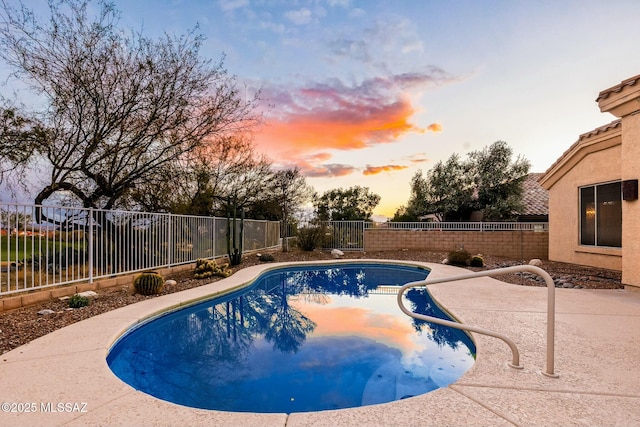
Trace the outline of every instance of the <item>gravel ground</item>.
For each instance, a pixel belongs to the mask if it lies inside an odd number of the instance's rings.
[[[0,354],[4,353],[48,333],[81,320],[130,304],[156,296],[144,296],[133,293],[131,285],[127,287],[116,287],[100,290],[89,306],[76,309],[68,309],[68,302],[55,300],[6,312],[0,313]],[[554,279],[558,287],[574,287],[592,289],[623,289],[620,272],[557,262],[545,261],[542,266]],[[385,251],[381,252],[346,252],[344,258],[361,259],[365,258],[409,260],[440,263],[446,257],[446,253],[418,251]],[[221,278],[194,279],[190,270],[165,277],[176,280],[177,284],[173,286],[165,286],[163,294],[173,293],[216,281]],[[305,252],[295,250],[286,253],[273,251],[275,262],[331,259],[330,253],[318,251]],[[537,280],[535,276],[525,273],[519,273],[495,277],[505,282],[528,286],[545,286],[544,282]],[[469,268],[476,271],[525,264],[529,261],[485,256],[485,268]],[[240,266],[236,267],[233,271],[260,263],[256,255],[247,255]],[[45,309],[53,310],[53,314],[38,316],[38,312]]]

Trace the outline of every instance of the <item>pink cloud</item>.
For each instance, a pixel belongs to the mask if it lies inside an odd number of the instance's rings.
[[[316,166],[309,164],[304,164],[299,166],[302,174],[309,177],[337,177],[346,176],[351,174],[356,170],[353,166],[342,164],[325,164]]]

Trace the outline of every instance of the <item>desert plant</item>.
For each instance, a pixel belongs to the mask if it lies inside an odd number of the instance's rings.
[[[70,308],[78,308],[82,307],[87,306],[91,303],[88,297],[77,294],[75,294],[69,298],[68,303]]]
[[[298,228],[296,243],[299,248],[304,251],[313,251],[317,246],[320,242],[322,237],[322,228],[318,226],[310,226],[306,227]]]
[[[483,255],[478,254],[471,257],[469,264],[472,267],[484,267],[484,260],[482,256]]]
[[[229,202],[227,212],[227,249],[229,261],[232,266],[238,265],[242,262],[242,258],[244,234],[244,217],[245,213],[243,207],[240,207],[240,215],[239,236],[238,236],[236,224],[237,220],[237,212],[238,206]]]
[[[462,248],[449,252],[448,257],[448,264],[453,265],[464,266],[468,266],[471,258],[471,254],[463,248]]]
[[[134,281],[134,287],[136,292],[142,295],[152,295],[161,293],[163,289],[165,281],[162,275],[156,272],[145,272],[138,276]]]
[[[194,278],[199,279],[207,278],[213,276],[228,277],[232,274],[232,270],[229,269],[229,264],[218,264],[216,260],[198,259],[196,261],[196,265],[194,273]]]
[[[274,261],[274,256],[270,254],[262,254],[257,258],[262,262],[270,262]]]

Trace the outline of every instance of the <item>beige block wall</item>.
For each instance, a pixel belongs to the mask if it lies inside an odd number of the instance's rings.
[[[622,251],[623,255],[622,264],[622,282],[629,285],[640,286],[640,201],[622,201],[622,214],[623,218],[622,231]],[[640,179],[640,113],[623,117],[622,123],[623,141],[622,148],[622,180],[635,179]]]
[[[591,153],[585,156],[577,167],[570,168],[549,190],[549,260],[558,261],[618,270],[622,270],[622,250],[611,248],[599,248],[579,245],[579,187],[618,180],[621,178],[621,144]]]
[[[438,252],[448,252],[463,247],[472,254],[479,253],[486,255],[500,256],[526,260],[534,258],[547,259],[549,240],[549,234],[545,232],[522,231],[476,232],[450,231],[430,231],[375,229],[367,229],[364,233],[364,251],[371,251],[398,250],[407,249],[422,250]]]

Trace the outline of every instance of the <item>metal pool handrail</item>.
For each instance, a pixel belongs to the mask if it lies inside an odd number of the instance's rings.
[[[432,284],[456,281],[488,276],[492,276],[517,272],[530,272],[538,275],[544,279],[548,289],[547,306],[547,343],[546,370],[542,371],[543,375],[554,378],[559,378],[554,372],[554,336],[555,314],[555,285],[550,275],[541,268],[529,265],[515,266],[446,277],[407,283],[400,288],[397,295],[397,299],[400,309],[409,316],[422,320],[458,329],[465,330],[501,339],[512,349],[512,362],[508,365],[516,369],[522,369],[519,359],[519,352],[514,342],[505,335],[493,332],[482,328],[415,313],[405,308],[402,298],[404,292],[410,288],[419,287],[425,287]]]

